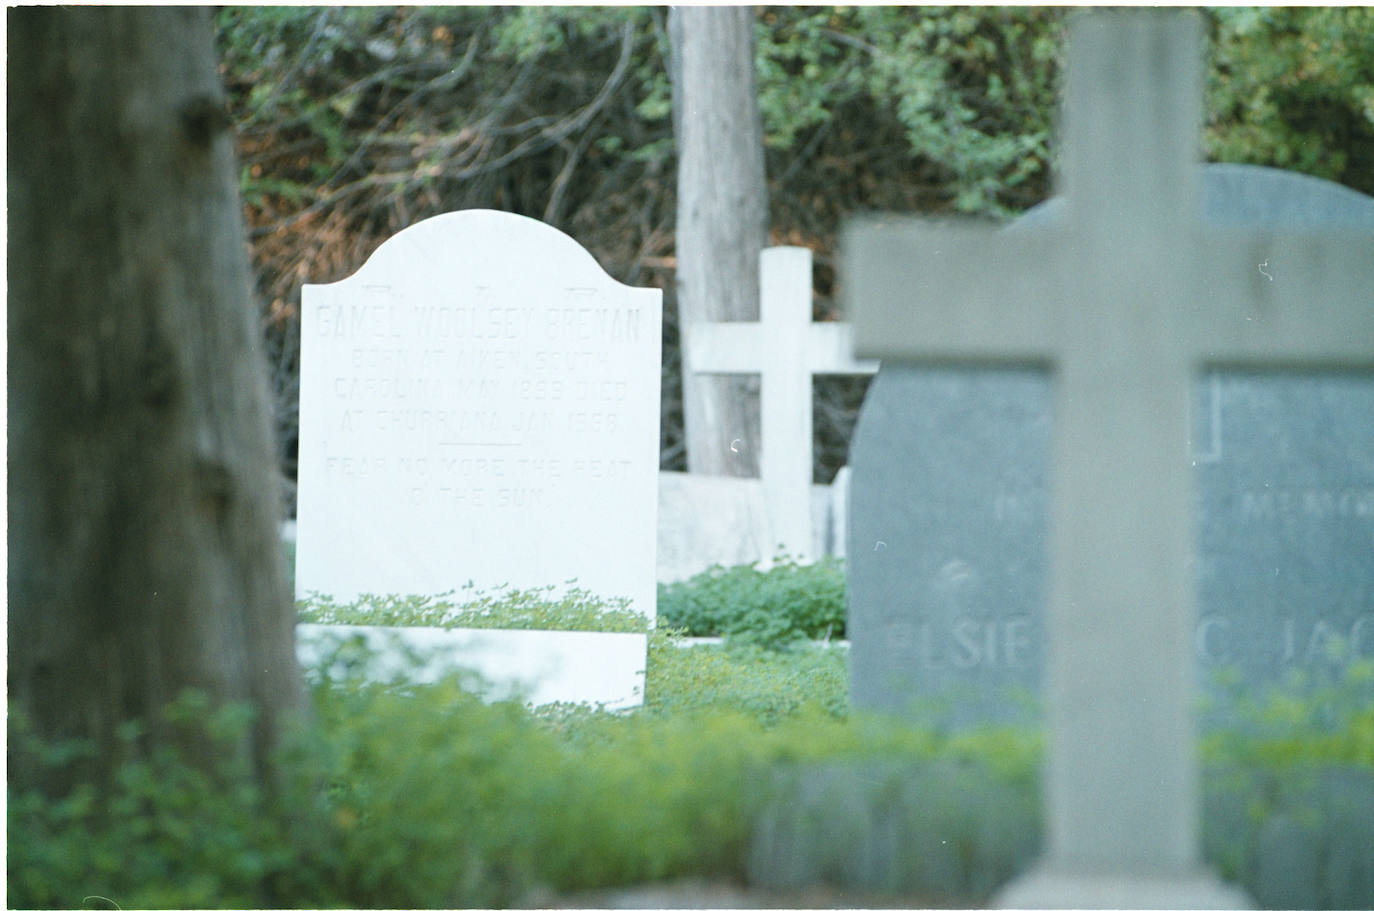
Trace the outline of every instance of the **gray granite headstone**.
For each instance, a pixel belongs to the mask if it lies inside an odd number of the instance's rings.
[[[1034,721],[1042,671],[1046,595],[1051,414],[1049,376],[1036,370],[885,366],[871,385],[853,438],[848,560],[852,698],[857,708],[907,712],[954,725]],[[1279,681],[1290,669],[1329,670],[1356,656],[1374,657],[1374,376],[1211,371],[1196,381],[1191,451],[1198,493],[1198,621],[1194,643],[1204,686],[1221,701],[1213,723],[1226,717],[1221,681],[1228,677],[1252,691],[1255,685]],[[1317,178],[1253,166],[1222,164],[1203,166],[1204,213],[1210,224],[1298,229],[1374,227],[1374,199]],[[1022,216],[1009,231],[1054,222],[1063,204],[1056,198]]]

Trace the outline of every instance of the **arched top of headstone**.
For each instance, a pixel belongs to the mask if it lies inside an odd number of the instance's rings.
[[[1263,166],[1228,163],[1202,165],[1203,219],[1213,226],[1263,226],[1301,230],[1326,230],[1346,228],[1374,228],[1374,198],[1334,182],[1304,174]],[[1066,201],[1056,196],[1032,208],[1012,222],[1009,230],[1052,225],[1062,218]]]
[[[416,222],[384,241],[358,270],[341,282],[382,282],[393,286],[406,278],[427,282],[448,274],[468,285],[516,282],[523,286],[583,284],[600,288],[616,285],[628,287],[612,278],[579,242],[560,230],[535,219],[513,213],[487,209],[471,209],[445,213]]]

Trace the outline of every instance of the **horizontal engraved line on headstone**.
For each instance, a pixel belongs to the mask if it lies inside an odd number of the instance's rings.
[[[1039,643],[1032,639],[1033,621],[1025,616],[1011,616],[1003,618],[959,618],[948,624],[925,622],[888,624],[881,629],[885,639],[884,647],[893,653],[914,655],[916,663],[922,668],[933,669],[971,670],[1003,667],[1015,669],[1031,667]]]
[[[886,661],[909,664],[923,670],[980,672],[990,669],[1030,669],[1039,661],[1043,646],[1040,626],[1026,614],[999,617],[959,617],[947,622],[897,621],[880,626],[881,646]],[[1352,617],[1275,616],[1253,624],[1244,633],[1245,645],[1251,646],[1249,658],[1281,671],[1293,666],[1345,666],[1356,661],[1374,658],[1374,609]],[[1196,623],[1193,640],[1194,650],[1204,667],[1229,665],[1243,657],[1237,645],[1237,617],[1215,613],[1202,616]]]
[[[428,377],[385,377],[336,377],[332,387],[335,397],[342,399],[399,399],[430,396],[440,396],[446,393],[461,395],[472,391],[462,389],[462,381],[456,381],[453,385],[457,388],[449,389],[449,385],[437,379]],[[477,381],[471,381],[475,387]]]
[[[415,432],[460,432],[470,429],[494,429],[495,421],[487,417],[488,413],[434,409],[399,408],[385,409],[350,409],[341,410],[336,429],[350,431],[365,430],[392,433],[404,431]]]
[[[393,301],[358,304],[321,304],[314,307],[315,336],[323,338],[381,338],[396,339],[410,335],[435,338],[479,341],[523,339],[636,342],[643,336],[645,318],[641,308],[578,305],[574,306],[559,305],[544,311],[534,307],[501,307],[429,305],[400,307]],[[573,290],[569,295],[582,295],[586,293]]]
[[[544,400],[557,401],[565,400],[565,394],[570,395],[570,400],[579,401],[624,401],[629,393],[629,383],[620,380],[586,381],[575,381],[537,379],[533,380],[519,380],[518,392],[520,399],[540,401]]]
[[[522,366],[522,353],[514,350],[482,348],[476,349],[460,349],[455,352],[450,366],[456,369],[477,371],[502,370],[516,370]]]
[[[1268,488],[1241,491],[1238,508],[1240,515],[1247,519],[1302,518],[1349,518],[1374,521],[1374,485],[1337,488],[1295,487]]]
[[[355,372],[367,370],[377,371],[385,375],[416,369],[423,370],[435,369],[440,359],[446,355],[446,349],[424,349],[413,352],[404,349],[392,347],[354,347],[350,354],[350,369]]]
[[[1374,658],[1374,610],[1349,618],[1336,618],[1284,616],[1256,631],[1247,631],[1245,638],[1259,644],[1261,651],[1278,670],[1294,666],[1313,667],[1320,665],[1345,666],[1352,662]],[[1224,615],[1204,615],[1198,622],[1194,639],[1195,649],[1204,666],[1222,666],[1231,664],[1238,658],[1234,638],[1240,634],[1235,630],[1236,618]]]
[[[483,488],[479,487],[465,488],[440,486],[427,491],[422,488],[412,488],[411,495],[413,505],[420,505],[426,496],[432,495],[437,498],[436,506],[469,506],[475,508],[535,507],[544,505],[546,490],[539,488]]]
[[[313,308],[315,335],[321,338],[399,338],[402,334],[395,309],[386,304],[336,305],[324,304]]]
[[[494,339],[513,339],[527,337],[537,316],[533,308],[517,307],[494,308],[476,307],[421,306],[413,308],[414,330],[424,335],[441,338]],[[478,289],[478,294],[485,294],[488,289]]]

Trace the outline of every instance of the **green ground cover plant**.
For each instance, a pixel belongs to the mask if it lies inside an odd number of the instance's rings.
[[[729,567],[715,566],[684,581],[658,585],[657,625],[689,637],[722,637],[735,646],[753,645],[772,650],[787,650],[807,640],[838,640],[844,638],[845,598],[843,562],[830,556],[808,565],[782,554],[768,570],[755,563]],[[570,630],[612,632],[645,632],[649,625],[643,616],[629,608],[626,599],[603,599],[577,587],[560,594],[554,585],[531,589],[498,588],[492,592],[469,586],[436,597],[367,594],[345,604],[316,592],[297,603],[299,622],[326,624]]]
[[[170,722],[225,744],[223,768],[197,772],[170,749],[124,764],[111,796],[80,785],[59,799],[10,790],[7,811],[9,905],[27,907],[455,907],[544,906],[580,891],[680,877],[737,881],[775,889],[824,883],[856,895],[898,895],[914,906],[981,904],[999,883],[1030,862],[1040,849],[1039,775],[1041,739],[1033,730],[995,729],[956,734],[849,711],[844,648],[774,638],[772,647],[727,633],[725,644],[682,646],[683,630],[651,630],[645,706],[626,713],[563,704],[531,710],[513,701],[484,702],[479,682],[460,674],[428,686],[368,682],[369,653],[344,646],[332,660],[340,671],[311,675],[312,719],[281,757],[282,781],[275,794],[244,785],[236,743],[253,713],[190,694],[167,711]],[[1205,857],[1267,906],[1370,906],[1374,897],[1374,662],[1347,661],[1259,694],[1236,696],[1247,725],[1209,735],[1202,741]],[[31,751],[53,765],[71,762],[86,746],[35,743],[21,717],[10,715],[10,751]]]
[[[1238,721],[1202,737],[1203,785],[1202,839],[1205,856],[1223,873],[1242,882],[1261,907],[1367,907],[1374,903],[1374,805],[1374,661],[1342,654],[1349,644],[1335,643],[1328,662],[1290,673],[1283,681],[1252,693],[1236,680],[1226,698]]]
[[[846,650],[802,644],[782,652],[745,641],[722,644],[685,645],[682,630],[659,630],[649,636],[646,711],[661,715],[690,714],[720,710],[744,713],[766,726],[805,711],[835,720],[849,715]]]
[[[648,622],[644,615],[628,607],[628,599],[603,599],[575,586],[560,594],[554,585],[531,589],[500,587],[493,591],[479,590],[470,583],[462,589],[435,596],[365,594],[351,602],[339,603],[332,596],[315,593],[297,603],[299,622],[338,625],[416,626],[454,628],[566,630],[605,632],[647,632]]]
[[[690,636],[731,638],[773,648],[785,647],[803,639],[843,639],[845,632],[845,589],[843,561],[828,556],[808,565],[783,555],[764,571],[755,563],[730,567],[715,566],[686,580],[659,586],[658,623],[683,630]]]
[[[934,742],[920,734],[846,725],[804,704],[771,713],[769,726],[743,711],[712,706],[617,715],[585,708],[553,707],[534,713],[513,702],[484,703],[460,676],[424,687],[367,684],[366,663],[349,651],[340,655],[343,683],[313,687],[315,723],[286,764],[299,772],[287,800],[248,788],[219,790],[168,752],[152,764],[133,764],[109,807],[83,789],[56,803],[32,794],[10,794],[10,902],[22,906],[76,906],[95,894],[127,906],[265,906],[267,882],[276,901],[300,905],[439,907],[501,906],[568,891],[686,875],[740,879],[752,821],[768,792],[767,770],[778,763],[831,753],[932,753]],[[204,711],[200,718],[229,743],[252,715],[241,712],[223,720]],[[12,719],[11,735],[18,749],[46,749],[24,740],[22,722]],[[81,749],[67,744],[46,753],[50,762],[63,763]],[[299,831],[315,834],[298,844]]]

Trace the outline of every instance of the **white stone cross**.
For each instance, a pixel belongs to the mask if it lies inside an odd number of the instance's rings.
[[[774,539],[771,544],[802,560],[812,557],[810,494],[812,475],[812,376],[818,374],[860,374],[877,372],[877,362],[855,360],[849,324],[811,322],[812,293],[811,251],[803,247],[766,248],[760,255],[760,322],[699,323],[689,327],[688,344],[684,346],[692,373],[740,373],[761,375],[761,437],[760,474]]]
[[[1053,384],[1052,535],[1045,692],[1049,734],[1046,781],[1047,853],[1040,866],[1000,896],[1009,905],[1122,907],[1227,904],[1245,899],[1207,876],[1199,862],[1197,774],[1191,704],[1193,689],[1193,502],[1187,447],[1192,382],[1204,366],[1374,368],[1374,236],[1319,236],[1273,231],[1210,230],[1200,223],[1195,198],[1201,115],[1201,48],[1196,15],[1178,11],[1138,10],[1079,14],[1070,31],[1063,186],[1069,215],[1060,228],[1005,234],[875,219],[852,226],[845,238],[843,267],[859,354],[929,364],[1042,365],[1050,370]]]

